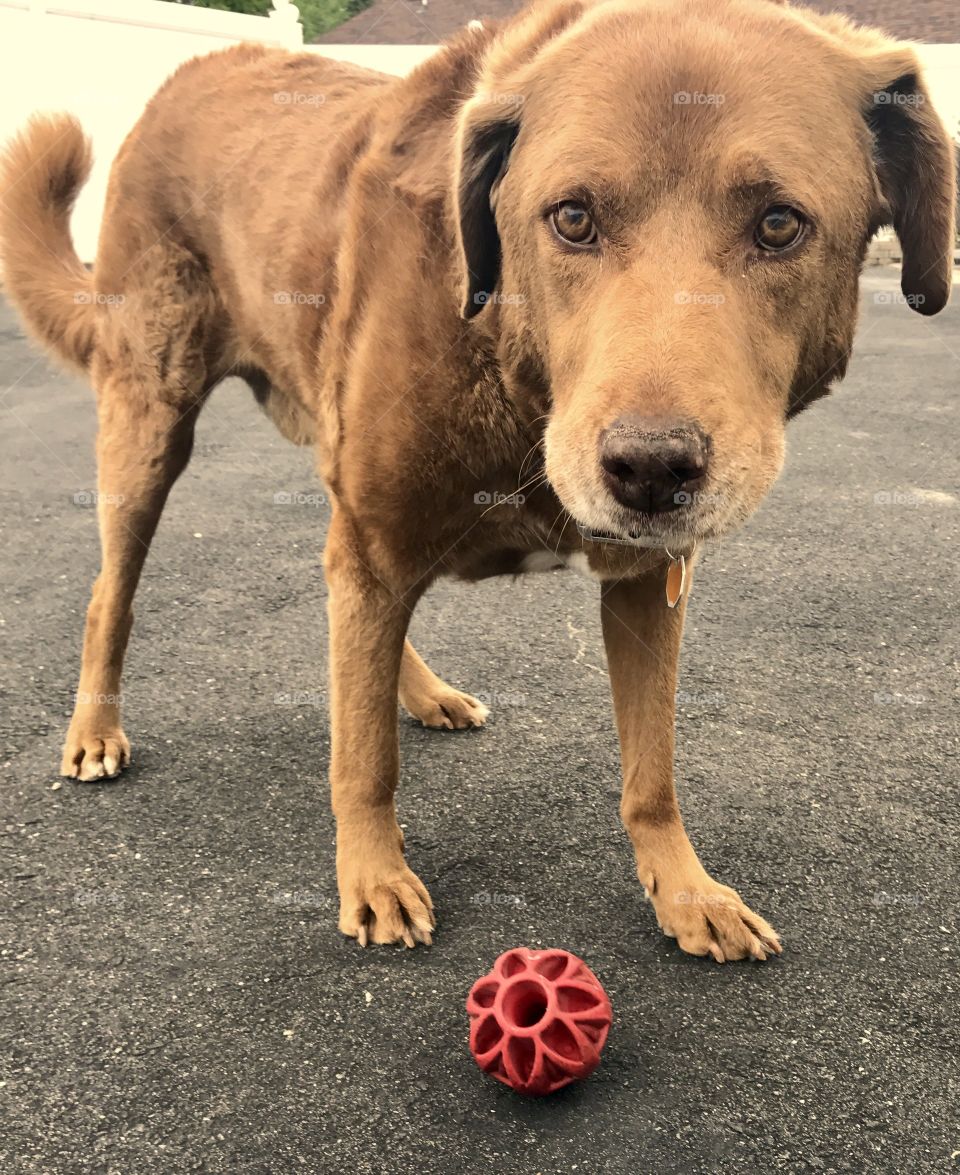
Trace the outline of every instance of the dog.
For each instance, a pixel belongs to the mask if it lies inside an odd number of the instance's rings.
[[[782,468],[785,423],[843,377],[857,324],[858,278],[871,237],[893,224],[903,248],[902,291],[913,310],[934,315],[949,299],[955,214],[954,149],[930,103],[914,49],[876,32],[773,0],[542,0],[500,26],[469,27],[402,80],[318,57],[244,45],[186,62],[154,96],[114,163],[95,268],[81,266],[69,237],[69,209],[90,168],[90,146],[72,117],[35,118],[4,154],[0,242],[7,292],[36,339],[89,378],[97,396],[101,567],[89,603],[77,700],[62,759],[62,773],[86,782],[117,775],[131,758],[117,702],[135,589],[169,490],[189,460],[195,423],[211,390],[226,376],[242,376],[283,436],[312,446],[333,506],[323,561],[329,590],[333,810],[336,817],[340,931],[366,943],[430,944],[435,923],[429,892],[407,864],[394,804],[399,761],[397,700],[426,726],[459,730],[484,724],[485,706],[436,677],[405,638],[412,608],[437,576],[481,577],[573,565],[596,580],[622,761],[622,811],[641,881],[662,929],[693,955],[762,960],[782,950],[774,928],[702,867],[682,824],[673,786],[674,700],[684,615],[698,549],[742,523],[755,510]]]

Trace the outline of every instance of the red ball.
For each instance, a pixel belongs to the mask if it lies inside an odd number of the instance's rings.
[[[543,1096],[590,1075],[598,1065],[613,1017],[609,1000],[597,978],[582,960],[566,951],[517,948],[501,954],[490,973],[475,982],[465,1003],[471,1020],[470,1049],[480,1068],[522,1095]]]

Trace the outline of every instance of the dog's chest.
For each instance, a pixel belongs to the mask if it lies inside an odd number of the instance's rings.
[[[558,555],[545,547],[543,550],[531,552],[524,556],[518,569],[518,573],[543,572],[565,569],[571,569],[586,577],[595,579],[599,578],[598,573],[591,568],[588,556],[585,551],[577,551]]]

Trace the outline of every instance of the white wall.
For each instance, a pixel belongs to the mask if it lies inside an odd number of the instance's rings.
[[[0,143],[11,134],[36,110],[67,110],[76,114],[93,138],[96,160],[93,177],[80,196],[73,224],[78,250],[84,261],[93,259],[110,164],[122,141],[159,85],[183,60],[245,39],[299,49],[302,33],[288,0],[273,0],[277,11],[272,18],[249,16],[153,0],[0,0]],[[921,47],[935,104],[954,135],[960,120],[960,44]],[[404,74],[434,51],[430,46],[324,45],[303,48],[392,74]]]
[[[247,39],[289,48],[302,48],[302,29],[293,10],[279,11],[270,19],[153,0],[0,0],[0,143],[15,132],[34,111],[69,111],[76,114],[93,138],[96,161],[94,173],[80,196],[74,218],[74,232],[81,258],[93,259],[110,165],[123,140],[153,93],[173,70],[188,59]],[[274,5],[282,10],[286,0]]]
[[[960,44],[918,45],[933,103],[952,137],[957,139],[960,122]]]

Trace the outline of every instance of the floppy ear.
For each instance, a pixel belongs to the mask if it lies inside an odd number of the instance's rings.
[[[901,243],[903,255],[901,287],[910,307],[925,315],[937,314],[947,303],[951,291],[956,220],[955,204],[956,178],[954,148],[920,78],[920,67],[913,50],[902,48],[873,55],[869,63],[874,84],[865,116],[874,137],[875,164],[879,185],[887,207],[879,225],[892,224]]]
[[[505,110],[505,106],[473,100],[465,109],[458,137],[458,153],[455,178],[455,210],[459,248],[464,275],[465,298],[462,314],[465,319],[473,317],[489,300],[500,276],[501,247],[495,216],[495,203],[499,185],[508,167],[510,152],[519,130],[517,110]]]

